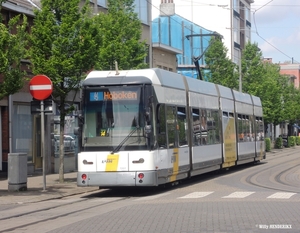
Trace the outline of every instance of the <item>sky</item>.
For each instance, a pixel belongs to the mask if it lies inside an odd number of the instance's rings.
[[[255,0],[251,7],[252,15],[252,29],[253,31],[251,40],[258,43],[258,46],[261,50],[264,57],[272,58],[274,63],[289,61],[296,63],[300,63],[300,0]]]
[[[252,15],[251,24],[252,28],[251,39],[251,43],[257,43],[262,52],[263,57],[268,58],[272,58],[273,63],[282,63],[287,61],[295,63],[300,63],[300,0],[255,0],[251,5],[251,17]],[[188,19],[191,13],[190,9],[193,4],[211,3],[218,2],[218,3],[223,2],[220,0],[173,0],[175,6],[186,7],[186,15],[180,14],[183,17]],[[162,0],[152,0],[152,11],[153,13],[152,18],[156,18],[159,12],[159,5]],[[201,22],[196,23],[201,26]]]

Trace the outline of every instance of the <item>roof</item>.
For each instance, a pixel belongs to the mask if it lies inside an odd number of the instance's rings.
[[[19,12],[17,13],[22,13],[28,15],[34,15],[33,10],[36,6],[34,3],[28,0],[8,0],[2,4],[2,8],[5,9],[12,11]]]

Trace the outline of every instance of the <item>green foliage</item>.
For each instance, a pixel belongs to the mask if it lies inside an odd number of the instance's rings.
[[[127,70],[129,69],[146,68],[145,58],[147,55],[148,48],[145,42],[141,42],[142,26],[137,14],[134,11],[133,0],[108,0],[109,9],[107,13],[100,13],[96,18],[97,22],[100,26],[99,27],[102,38],[102,42],[100,50],[99,58],[97,61],[96,69],[103,70],[110,70],[115,68],[115,61],[117,61],[119,69]]]
[[[275,148],[278,149],[284,148],[283,147],[283,141],[281,137],[277,137],[279,138],[276,138],[275,144]]]
[[[57,1],[47,0],[42,0],[42,9],[35,12],[36,16],[33,27],[31,28],[30,45],[30,59],[32,63],[32,70],[34,74],[46,74],[51,80],[54,87],[53,96],[59,99],[60,103],[60,112],[65,115],[64,103],[66,98],[71,91],[78,91],[80,82],[84,77],[86,73],[94,67],[98,57],[99,45],[101,41],[98,28],[89,11],[88,3],[82,8],[79,7],[80,0]],[[61,115],[62,119],[65,116]]]
[[[296,136],[296,145],[300,145],[300,136]]]
[[[205,53],[205,61],[208,66],[210,70],[210,75],[207,79],[211,82],[218,84],[234,89],[238,89],[239,85],[239,78],[238,69],[237,65],[232,62],[227,56],[227,52],[228,50],[223,43],[220,38],[212,38],[210,42],[210,46]]]
[[[63,138],[65,121],[63,120],[70,109],[65,109],[67,96],[75,99],[76,92],[79,91],[80,83],[88,71],[94,68],[95,64],[98,59],[101,40],[99,29],[100,28],[97,24],[90,11],[88,0],[84,6],[80,7],[81,0],[56,1],[50,0],[41,0],[41,10],[36,10],[35,13],[34,25],[31,29],[30,42],[30,53],[31,67],[34,74],[43,74],[49,77],[53,84],[53,97],[58,103],[58,107],[60,111],[60,142],[60,161],[59,176],[60,182],[63,182],[63,159],[64,155],[63,142]]]
[[[17,92],[23,87],[26,73],[22,69],[21,64],[21,60],[26,57],[26,49],[27,41],[26,39],[27,35],[26,31],[27,23],[27,17],[19,15],[11,19],[8,24],[8,28],[5,24],[0,23],[0,74],[2,77],[2,81],[0,81],[0,100],[9,95]],[[16,27],[16,33],[13,34],[12,32]],[[3,1],[1,1],[0,4],[1,5]],[[1,17],[0,21],[1,22]]]
[[[296,145],[296,137],[294,136],[289,136],[288,139],[288,147],[292,147]]]
[[[265,143],[266,149],[265,147],[266,152],[270,152],[271,150],[271,142],[270,138],[265,138]]]
[[[249,42],[243,52],[242,63],[243,91],[256,96],[260,97],[262,102],[265,124],[270,123],[277,125],[286,120],[291,121],[295,121],[300,118],[300,109],[297,104],[300,100],[300,93],[289,80],[289,78],[280,74],[280,65],[263,62],[262,58],[262,54],[260,50],[257,46],[257,44],[252,44]]]
[[[282,111],[283,115],[283,120],[287,120],[291,123],[294,123],[300,119],[300,108],[298,102],[299,104],[300,98],[300,93],[298,89],[294,87],[294,83],[290,82],[290,78],[287,76],[282,76],[280,80],[280,85],[282,88],[282,94],[281,94],[283,105]]]

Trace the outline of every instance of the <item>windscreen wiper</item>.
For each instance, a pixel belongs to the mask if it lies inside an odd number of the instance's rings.
[[[140,127],[138,126],[136,126],[123,140],[124,141],[121,141],[119,145],[110,153],[113,154],[118,151],[119,151],[119,150],[123,145],[130,137],[131,135],[137,131]]]

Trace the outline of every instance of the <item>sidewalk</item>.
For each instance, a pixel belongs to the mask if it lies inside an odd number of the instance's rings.
[[[0,205],[7,204],[18,204],[39,202],[48,200],[52,199],[56,199],[64,197],[78,194],[82,194],[94,191],[99,190],[98,187],[77,187],[77,172],[70,173],[64,173],[64,183],[59,183],[59,174],[50,174],[46,175],[46,188],[44,192],[43,187],[44,187],[43,180],[43,175],[31,176],[27,176],[27,191],[8,191],[8,182],[7,178],[2,176],[0,179]]]

